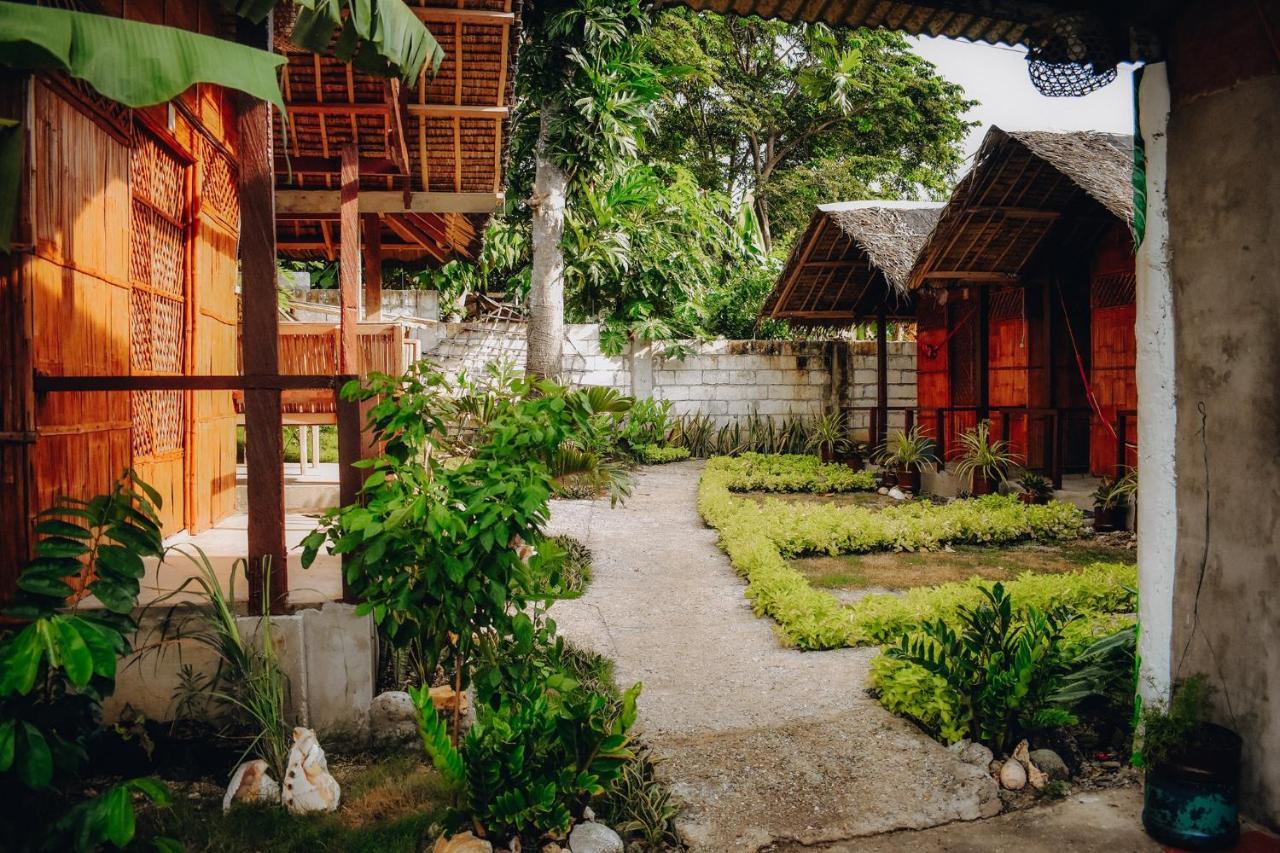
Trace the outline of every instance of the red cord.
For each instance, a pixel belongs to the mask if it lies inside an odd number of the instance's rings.
[[[1055,280],[1054,287],[1058,294],[1063,313],[1063,316],[1071,343],[1077,367],[1085,389],[1086,397],[1091,407],[1099,419],[1115,439],[1119,440],[1118,434],[1113,426],[1103,413],[1100,405],[1097,400],[1087,375],[1069,316],[1069,314],[1062,291]]]

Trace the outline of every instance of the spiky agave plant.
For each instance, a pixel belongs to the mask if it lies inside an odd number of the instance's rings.
[[[976,476],[980,476],[987,481],[1007,482],[1010,470],[1018,463],[1019,457],[1011,452],[1008,442],[993,438],[990,433],[990,422],[984,419],[972,429],[965,432],[958,439],[959,454],[955,460],[954,473],[972,492]]]

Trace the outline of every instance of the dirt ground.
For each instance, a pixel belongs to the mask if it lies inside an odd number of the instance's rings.
[[[1059,545],[1026,544],[1009,547],[958,546],[944,551],[827,556],[796,559],[791,562],[814,586],[835,590],[851,590],[867,588],[898,590],[964,580],[976,576],[993,581],[1008,581],[1027,571],[1042,574],[1069,572],[1095,562],[1135,562],[1137,553],[1133,549],[1083,540]]]

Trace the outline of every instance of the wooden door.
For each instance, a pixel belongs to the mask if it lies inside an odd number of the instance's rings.
[[[1094,476],[1111,476],[1117,473],[1118,456],[1117,449],[1118,412],[1137,408],[1135,270],[1131,244],[1127,229],[1117,227],[1108,234],[1095,259],[1090,279],[1090,381],[1100,412],[1092,417],[1089,469]],[[1126,423],[1127,465],[1136,465],[1136,423],[1131,417]]]

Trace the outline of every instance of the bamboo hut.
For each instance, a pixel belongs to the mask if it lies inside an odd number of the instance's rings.
[[[920,253],[907,281],[917,303],[919,421],[946,447],[952,438],[985,418],[1033,468],[1044,468],[1059,482],[1064,471],[1109,475],[1131,463],[1136,411],[1133,245],[1128,233],[1132,216],[1130,139],[1101,133],[1016,132],[990,129],[968,174],[961,180]]]
[[[486,218],[500,203],[517,18],[509,0],[464,0],[446,7],[410,5],[447,49],[442,73],[409,87],[360,73],[338,60],[304,54],[276,39],[288,62],[280,77],[289,123],[263,101],[204,82],[154,108],[127,109],[61,72],[0,76],[0,115],[22,117],[27,133],[14,252],[0,256],[0,602],[10,594],[19,567],[31,553],[34,517],[61,495],[84,498],[102,492],[128,467],[162,492],[164,533],[206,531],[235,512],[237,395],[249,438],[247,535],[234,556],[249,556],[251,607],[262,594],[261,571],[270,560],[272,612],[286,607],[288,595],[283,473],[282,410],[299,395],[338,423],[342,501],[354,500],[359,483],[360,415],[355,406],[335,400],[335,389],[364,369],[404,362],[401,338],[376,324],[382,256],[432,263],[476,255]],[[334,257],[342,263],[342,321],[338,327],[281,335],[276,288],[277,226],[286,257]],[[271,35],[192,0],[138,0],[105,13],[269,48]],[[362,269],[366,321],[360,324]],[[296,345],[310,334],[321,348]]]

